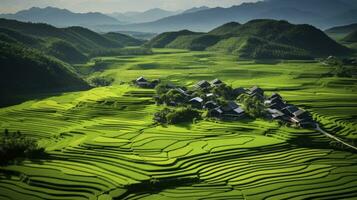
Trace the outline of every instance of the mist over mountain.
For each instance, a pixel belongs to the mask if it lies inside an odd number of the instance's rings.
[[[109,15],[120,21],[128,23],[139,23],[155,21],[160,19],[163,18],[178,14],[181,12],[179,11],[170,11],[157,8],[156,8],[141,12],[133,12],[117,13],[113,13]]]
[[[47,23],[59,27],[74,26],[78,25],[83,26],[88,26],[108,24],[121,24],[118,20],[112,17],[97,12],[87,13],[75,13],[70,11],[66,9],[61,9],[53,7],[40,8],[36,7],[32,7],[31,9],[25,10],[20,11],[14,14],[0,14],[0,18],[14,19],[15,20],[26,22],[43,23]]]
[[[220,8],[220,7],[202,10],[195,12],[184,13],[177,15],[164,18],[153,22],[133,24],[112,26],[108,25],[99,26],[98,29],[105,31],[124,30],[150,32],[162,32],[188,29],[194,31],[207,31],[227,22],[236,21],[240,23],[244,23],[250,20],[264,18],[269,19],[286,20],[293,23],[303,23],[310,24],[323,29],[335,26],[348,24],[356,21],[357,19],[356,5],[355,1],[333,0],[266,0],[261,2],[251,3],[244,3],[238,6],[233,6],[229,8]]]

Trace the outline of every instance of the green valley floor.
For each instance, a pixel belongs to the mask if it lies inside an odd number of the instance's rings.
[[[130,81],[140,76],[150,79],[160,79],[182,85],[191,86],[200,80],[211,80],[218,78],[235,87],[249,87],[257,85],[264,89],[268,95],[277,91],[289,102],[307,110],[313,114],[314,118],[326,132],[347,140],[357,140],[357,78],[341,78],[324,76],[332,69],[315,61],[260,61],[238,60],[234,56],[211,52],[194,52],[165,49],[155,49],[155,55],[106,57],[99,58],[105,65],[92,76],[114,77],[115,81],[112,86],[95,88],[88,91],[59,94],[0,109],[0,130],[20,131],[25,134],[39,139],[40,144],[46,147],[49,157],[39,160],[25,161],[19,164],[0,167],[0,199],[26,200],[49,199],[67,200],[82,199],[98,199],[102,200],[119,199],[232,199],[236,200],[283,199],[357,199],[357,154],[347,149],[343,150],[333,141],[315,130],[292,128],[280,125],[276,121],[256,120],[243,120],[235,122],[226,122],[211,120],[203,120],[190,125],[178,125],[158,126],[153,123],[153,114],[162,108],[153,101],[154,90],[138,88],[130,85]],[[83,65],[76,66],[82,73],[94,69],[94,61]]]

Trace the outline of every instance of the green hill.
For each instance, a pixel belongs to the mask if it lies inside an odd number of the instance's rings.
[[[0,28],[0,41],[3,41],[11,43],[19,43],[32,47],[37,48],[41,46],[41,42],[42,44],[44,41],[40,39],[36,38],[20,33],[19,32],[4,28]]]
[[[223,35],[234,34],[238,32],[240,27],[241,27],[241,24],[236,22],[232,22],[225,24],[210,31],[209,34],[219,35]]]
[[[185,36],[189,35],[189,36],[201,34],[187,30],[181,30],[183,31],[173,32],[168,32],[160,34],[152,39],[147,43],[146,42],[146,46],[157,48],[161,48],[165,47],[172,42],[177,38],[181,36]]]
[[[0,84],[1,96],[0,105],[9,105],[19,100],[19,95],[33,95],[37,93],[48,92],[54,92],[67,91],[80,90],[89,88],[88,84],[78,76],[70,66],[56,59],[47,56],[37,51],[25,47],[21,45],[2,42],[0,42]]]
[[[84,62],[88,60],[88,57],[82,53],[76,48],[71,44],[63,40],[59,40],[55,39],[55,40],[50,41],[46,48],[45,52],[63,61],[70,63],[80,63]]]
[[[356,30],[352,32],[343,39],[344,42],[354,43],[357,42],[357,30]]]
[[[139,46],[143,44],[143,41],[132,37],[124,34],[112,32],[104,34],[104,37],[113,41],[120,41],[122,45],[127,46]]]
[[[221,37],[217,35],[205,34],[197,34],[193,35],[190,35],[180,36],[167,45],[166,46],[166,47],[171,48],[180,48],[194,50],[198,51],[203,50],[215,44],[221,40]]]
[[[160,47],[179,48],[194,50],[205,50],[218,51],[235,54],[243,58],[257,58],[288,59],[304,59],[318,57],[323,57],[331,55],[345,55],[350,54],[351,50],[335,42],[320,30],[310,25],[294,25],[285,21],[269,20],[253,20],[241,25],[236,22],[225,24],[217,28],[206,34],[200,33],[195,33],[190,35],[187,31],[183,34],[177,36],[179,32],[164,33],[160,35],[149,43],[157,42],[158,38],[165,42],[161,43]]]
[[[71,50],[68,52],[60,52],[62,55],[71,53],[77,51],[76,55],[82,54],[79,59],[64,59],[64,61],[71,62],[76,62],[85,56],[98,51],[120,48],[134,44],[139,45],[143,43],[141,41],[125,35],[109,34],[102,35],[85,28],[80,27],[58,28],[46,24],[36,23],[28,23],[16,21],[14,20],[0,19],[0,40],[10,42],[14,42],[14,40],[29,47],[34,47],[40,50],[45,49],[53,44],[53,40],[58,41],[65,41],[61,43],[61,48],[58,48],[59,43],[56,44],[56,51],[61,50]],[[28,43],[32,41],[33,45]],[[57,57],[61,59],[63,57]]]

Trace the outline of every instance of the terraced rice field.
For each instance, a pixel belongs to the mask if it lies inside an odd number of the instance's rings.
[[[315,118],[327,132],[343,138],[357,139],[357,83],[355,78],[334,78],[321,76],[330,69],[315,62],[286,62],[268,63],[252,61],[236,61],[233,56],[204,52],[191,52],[157,49],[155,55],[136,57],[109,57],[103,58],[113,63],[104,70],[94,75],[111,76],[116,80],[113,86],[93,89],[89,91],[63,94],[43,99],[26,102],[20,105],[0,109],[0,129],[18,130],[39,139],[41,145],[45,146],[50,156],[41,160],[25,161],[21,163],[0,168],[0,199],[101,199],[250,199],[355,199],[357,195],[357,153],[332,149],[330,139],[313,130],[299,129],[282,126],[275,122],[260,120],[251,121],[227,122],[208,120],[199,121],[191,125],[171,126],[155,126],[152,120],[153,114],[161,108],[152,101],[153,90],[135,88],[126,83],[135,78],[142,75],[148,78],[159,78],[183,85],[193,85],[197,80],[218,78],[234,86],[248,86],[258,85],[266,90],[268,94],[274,91],[281,93],[285,99],[313,113]],[[91,68],[93,64],[89,63],[79,69]]]

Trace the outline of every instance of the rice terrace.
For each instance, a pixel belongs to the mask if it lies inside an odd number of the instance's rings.
[[[199,7],[155,19],[145,15],[149,21],[140,21],[138,16],[121,14],[77,13],[51,7],[25,10],[12,14],[0,14],[0,196],[0,200],[40,200],[44,199],[69,200],[86,199],[97,200],[157,200],[192,199],[225,200],[345,199],[357,199],[357,51],[354,38],[357,26],[349,21],[325,21],[321,18],[306,21],[303,5],[294,4],[295,0],[286,0],[295,8],[294,15],[282,15],[284,20],[280,20],[268,13],[268,9],[279,8],[279,0],[249,3],[221,8]],[[357,9],[357,4],[341,0],[332,0],[327,3],[303,1],[310,5],[312,14],[316,5],[332,16],[337,16],[335,12],[348,12],[351,7]],[[236,14],[242,11],[261,12],[264,7],[266,15]],[[228,18],[209,18],[225,10]],[[50,19],[63,16],[61,23]],[[357,19],[354,15],[345,19]],[[196,18],[204,21],[196,24]]]

